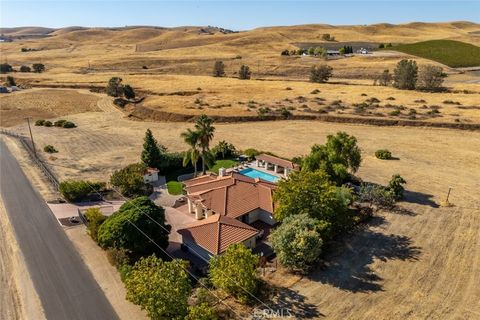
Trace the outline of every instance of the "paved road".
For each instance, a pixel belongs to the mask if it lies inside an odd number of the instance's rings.
[[[0,139],[0,191],[29,271],[48,320],[76,320],[103,320],[118,319],[118,317],[90,272],[41,197],[32,187],[15,159],[8,150],[3,141]]]

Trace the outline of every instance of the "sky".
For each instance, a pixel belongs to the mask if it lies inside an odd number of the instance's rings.
[[[171,27],[178,26],[202,26],[211,25],[240,31],[266,26],[293,25],[315,23],[342,25],[370,24],[385,22],[389,23],[428,22],[464,21],[480,22],[480,0],[468,1],[442,0],[413,1],[401,0],[366,1],[357,0],[349,1],[338,0],[334,1],[313,0],[307,1],[232,1],[228,0],[222,1],[166,1],[91,0],[60,0],[48,1],[0,0],[0,27],[32,26],[55,27],[77,26],[96,27],[110,27],[144,25]]]

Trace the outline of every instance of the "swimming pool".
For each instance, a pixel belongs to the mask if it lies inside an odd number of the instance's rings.
[[[239,171],[240,174],[247,176],[251,178],[260,178],[260,179],[275,183],[276,182],[279,180],[279,177],[251,168],[249,168]]]

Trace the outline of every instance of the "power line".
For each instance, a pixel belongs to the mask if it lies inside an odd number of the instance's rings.
[[[241,315],[236,312],[232,307],[227,304],[211,290],[204,284],[200,281],[198,277],[197,277],[185,267],[181,267],[203,287],[223,304],[232,311],[239,317],[241,318]],[[129,219],[126,219],[128,223],[129,223],[133,226],[144,236],[151,242],[157,246],[164,254],[174,261],[177,260],[159,245],[150,237],[144,232],[134,223]],[[91,184],[86,181],[87,185],[96,193],[101,196],[101,195]],[[144,214],[148,216],[147,214],[140,209],[140,211]],[[164,229],[168,231],[165,227]]]

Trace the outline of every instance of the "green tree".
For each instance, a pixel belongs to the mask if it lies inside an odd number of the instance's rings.
[[[167,262],[152,256],[138,260],[125,278],[125,285],[127,292],[127,299],[135,304],[140,305],[142,309],[146,310],[149,317],[154,320],[169,319],[184,319],[188,312],[188,298],[191,292],[191,284],[186,269],[188,266],[188,262],[180,260],[175,260]]]
[[[221,158],[224,159],[227,157],[231,157],[235,155],[236,154],[236,150],[233,144],[229,143],[224,140],[221,140],[213,149],[212,147],[212,152],[216,158],[219,158],[221,154]]]
[[[44,64],[40,63],[36,63],[32,65],[32,67],[33,71],[37,73],[41,73],[45,71],[45,67]]]
[[[308,214],[304,213],[296,215],[288,216],[283,220],[282,224],[271,233],[270,238],[278,259],[282,265],[293,270],[306,271],[311,264],[318,260],[321,252],[323,243],[322,238],[322,232],[329,228],[329,223],[311,218]]]
[[[411,90],[415,89],[418,73],[418,69],[416,61],[403,59],[397,65],[394,71],[394,77],[393,75],[394,83],[394,87],[401,89]]]
[[[424,90],[431,91],[439,91],[442,87],[444,80],[444,78],[448,76],[444,73],[442,68],[438,66],[426,65],[421,68],[418,77],[417,88]]]
[[[88,223],[87,228],[87,230],[92,239],[96,242],[98,241],[98,230],[100,226],[107,218],[106,216],[105,216],[101,213],[99,208],[88,208],[85,213],[85,217]]]
[[[185,320],[217,320],[218,316],[216,310],[206,303],[203,303],[192,306],[188,306],[188,314],[185,318]]]
[[[122,83],[122,78],[116,77],[112,77],[108,82],[106,89],[107,96],[108,95],[114,97],[120,97],[122,96],[124,91],[124,87]]]
[[[225,74],[225,66],[223,62],[224,61],[216,61],[214,65],[213,74],[214,77],[223,77]]]
[[[143,150],[141,154],[141,160],[143,164],[147,167],[159,168],[161,161],[161,152],[157,142],[152,133],[150,129],[147,129],[145,135],[144,139]]]
[[[239,74],[239,79],[245,80],[246,79],[250,79],[251,77],[251,72],[249,66],[245,65],[243,65],[240,67]]]
[[[252,253],[251,249],[246,248],[242,243],[230,245],[222,255],[211,258],[209,262],[209,276],[212,283],[215,288],[223,290],[237,298],[244,303],[248,302],[257,291],[258,283],[256,275],[256,268],[259,261],[259,257]]]
[[[349,170],[354,173],[357,171],[361,163],[361,153],[355,137],[351,136],[344,132],[339,132],[335,135],[331,135],[327,136],[327,143],[324,145],[316,145],[312,146],[311,153],[303,158],[302,167],[301,165],[303,171],[312,171],[321,170],[327,173],[333,181],[339,184],[343,183],[349,176]]]
[[[381,49],[385,48],[385,46],[382,42],[379,46],[380,50]]]
[[[120,193],[126,196],[131,196],[138,195],[142,194],[145,188],[145,183],[143,179],[143,176],[146,168],[144,164],[138,163],[140,164],[131,164],[119,170],[114,171],[110,179],[110,183],[115,187],[119,188]]]
[[[134,99],[136,95],[134,90],[129,84],[125,85],[123,91],[125,98],[131,100],[129,99]]]
[[[189,148],[185,153],[183,159],[183,166],[186,167],[190,163],[194,166],[194,177],[198,176],[197,175],[197,163],[200,157],[199,144],[199,136],[198,132],[190,129],[186,129],[188,130],[182,133],[181,132],[181,136],[189,147]]]
[[[164,250],[168,245],[168,237],[171,226],[165,224],[165,218],[164,209],[158,206],[147,197],[143,196],[128,201],[123,204],[118,211],[106,219],[104,223],[98,228],[98,242],[101,247],[106,248],[126,249],[136,256],[145,256],[153,254],[151,253],[163,254],[162,250],[157,247],[157,243]],[[155,243],[149,240],[152,239]]]
[[[358,200],[364,202],[368,202],[382,208],[392,208],[395,204],[395,198],[392,192],[391,192],[386,188],[382,186],[370,183],[362,183],[358,196]]]
[[[344,55],[346,53],[346,49],[347,48],[343,47],[339,49],[339,53],[340,55]]]
[[[200,148],[200,155],[202,159],[202,173],[205,174],[206,172],[206,167],[207,163],[210,167],[213,163],[214,159],[209,147],[212,140],[213,140],[215,129],[212,124],[213,124],[213,120],[203,113],[196,121],[195,125],[195,129],[198,135],[198,144]]]
[[[281,221],[290,216],[302,214],[307,214],[312,218],[329,223],[325,226],[331,226],[331,228],[325,228],[324,232],[326,239],[349,226],[350,220],[350,212],[348,209],[348,205],[351,200],[350,192],[346,189],[337,187],[330,181],[330,177],[324,172],[319,170],[313,172],[301,171],[292,173],[287,180],[280,180],[274,194],[274,198],[276,205],[274,216],[277,221]]]
[[[399,200],[403,198],[404,194],[404,189],[403,184],[404,184],[408,183],[398,174],[394,174],[388,184],[388,190],[393,193],[394,196],[396,200]]]
[[[31,72],[31,68],[29,66],[23,65],[20,67],[20,72]]]
[[[327,65],[322,65],[318,66],[312,66],[311,70],[310,71],[310,80],[311,82],[320,83],[327,82],[328,80],[332,75],[333,68]]]
[[[15,80],[13,76],[7,76],[6,78],[6,82],[7,86],[16,86],[16,84]]]

